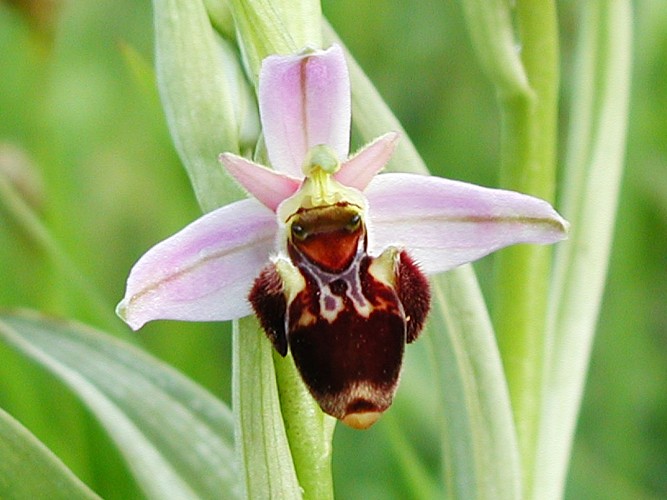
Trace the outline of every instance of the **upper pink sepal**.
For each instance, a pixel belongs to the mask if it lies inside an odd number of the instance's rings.
[[[337,44],[324,51],[307,50],[297,55],[282,56],[276,55],[267,57],[261,65],[258,94],[261,120],[269,159],[274,169],[302,178],[302,166],[308,150],[313,146],[324,144],[333,149],[341,162],[348,156],[351,113],[351,98],[348,72],[343,52]]]
[[[301,180],[284,173],[269,169],[244,158],[230,153],[224,153],[219,156],[219,160],[223,163],[227,170],[243,188],[267,207],[275,212],[279,204],[285,199],[293,195],[299,188]]]
[[[445,271],[480,258],[503,247],[518,243],[551,244],[566,238],[568,223],[544,200],[511,191],[487,188],[471,184],[436,177],[397,173],[379,175],[372,180],[365,192],[369,202],[370,228],[370,252],[376,255],[389,245],[405,247],[426,273],[432,274]]]
[[[127,281],[126,295],[117,308],[118,313],[135,331],[147,322],[156,319],[171,319],[191,321],[220,321],[233,319],[252,314],[247,296],[258,271],[268,260],[270,252],[275,248],[276,215],[255,200],[249,199],[227,205],[205,215],[192,223],[179,232],[150,249],[134,266]]]
[[[361,191],[365,190],[368,185],[376,174],[384,168],[393,153],[399,134],[395,132],[390,132],[379,137],[356,153],[341,165],[341,169],[333,176],[337,181],[344,185],[355,188]]]

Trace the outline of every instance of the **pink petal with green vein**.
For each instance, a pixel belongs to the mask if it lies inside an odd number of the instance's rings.
[[[511,191],[487,188],[437,177],[408,174],[383,174],[374,178],[364,193],[369,200],[370,230],[370,252],[376,255],[389,245],[405,247],[426,273],[432,274],[448,270],[465,263],[471,262],[508,245],[520,243],[551,244],[566,238],[568,224],[546,201]]]
[[[269,169],[239,156],[229,153],[224,153],[219,156],[219,160],[223,163],[227,170],[242,187],[267,207],[275,212],[281,202],[295,193],[301,184],[301,180],[283,173]]]
[[[334,178],[341,183],[347,186],[355,188],[362,191],[366,188],[372,179],[386,164],[393,153],[399,134],[395,132],[390,132],[376,139],[372,142],[364,147],[358,152],[342,164],[340,171],[334,174]]]
[[[259,79],[259,99],[260,115],[268,154],[272,165],[275,169],[296,177],[303,177],[302,167],[307,152],[312,146],[324,144],[332,148],[342,162],[349,152],[349,142],[351,111],[351,99],[348,72],[343,53],[339,46],[335,45],[325,51],[314,51],[294,56],[270,56],[263,61]]]
[[[118,306],[118,313],[135,331],[148,321],[159,319],[171,319],[191,321],[214,321],[229,320],[251,314],[251,308],[246,299],[252,283],[265,263],[274,247],[277,228],[275,214],[255,200],[250,199],[227,205],[201,217],[179,232],[150,249],[134,266],[128,279],[125,297]]]

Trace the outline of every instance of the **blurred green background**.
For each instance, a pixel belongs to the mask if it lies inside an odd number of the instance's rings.
[[[143,252],[199,215],[198,207],[168,134],[152,79],[152,20],[149,0],[5,0],[0,2],[0,175],[15,185],[31,210],[26,216],[5,196],[0,199],[0,307],[29,307],[84,321],[139,344],[174,365],[225,400],[230,400],[230,325],[157,322],[132,335],[113,313],[131,266]],[[610,272],[575,445],[567,498],[655,498],[667,493],[667,1],[636,0],[633,84],[627,161]],[[492,88],[476,65],[457,1],[424,0],[419,2],[327,0],[322,9],[395,112],[434,173],[490,186],[497,184],[499,121]],[[337,495],[341,497],[412,498],[412,466],[422,466],[435,477],[439,469],[437,432],[424,347],[418,343],[409,349],[405,375],[394,409],[373,429],[362,433],[341,428],[336,431],[334,461]],[[50,447],[86,482],[105,498],[132,498],[140,495],[112,444],[68,390],[0,344],[0,406],[10,412]],[[577,19],[574,0],[559,3],[562,38],[562,137],[568,124],[567,103],[572,90],[572,55]],[[476,265],[483,283],[488,279],[492,257]]]

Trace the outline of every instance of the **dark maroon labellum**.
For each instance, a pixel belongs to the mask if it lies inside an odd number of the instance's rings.
[[[429,310],[430,296],[428,281],[406,252],[391,247],[377,257],[368,256],[366,232],[359,208],[342,202],[336,205],[300,210],[287,221],[291,231],[287,244],[290,260],[289,268],[299,279],[286,279],[284,268],[274,263],[265,267],[255,282],[249,298],[264,330],[278,352],[284,356],[290,349],[300,373],[311,393],[325,412],[356,428],[368,428],[390,406],[398,383],[405,344],[414,341],[420,333]],[[294,290],[296,282],[302,285]]]

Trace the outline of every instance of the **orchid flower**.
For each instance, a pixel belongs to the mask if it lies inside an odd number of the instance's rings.
[[[272,344],[283,357],[290,351],[302,378],[321,409],[355,428],[367,428],[390,406],[398,383],[405,344],[416,340],[425,322],[431,302],[427,275],[443,272],[515,243],[551,244],[564,238],[568,225],[547,202],[527,195],[428,176],[380,172],[391,156],[399,134],[388,132],[349,157],[351,110],[350,82],[342,49],[335,45],[326,50],[307,50],[297,55],[271,56],[263,61],[259,78],[259,107],[267,153],[273,170],[228,152],[219,157],[231,176],[253,196],[210,212],[148,251],[133,267],[118,313],[134,330],[151,320],[224,321],[255,313]]]

